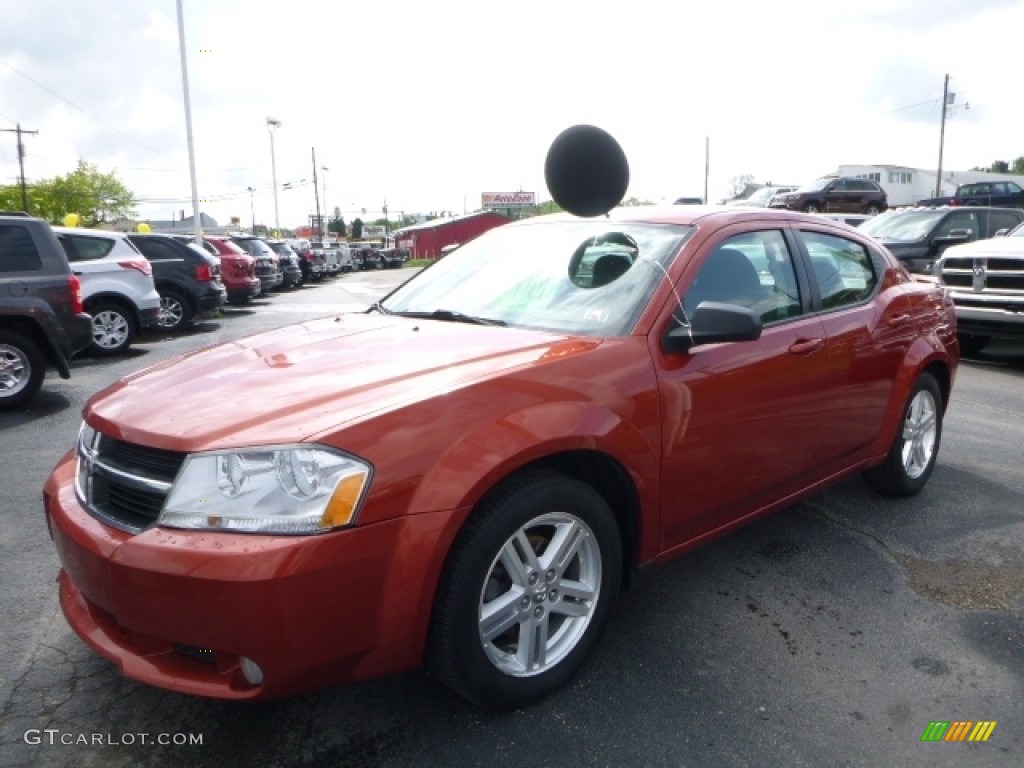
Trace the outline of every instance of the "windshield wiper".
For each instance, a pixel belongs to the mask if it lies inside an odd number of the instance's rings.
[[[382,314],[388,315],[395,314],[394,312],[386,308],[378,301],[374,303],[369,307],[367,311],[376,311]]]
[[[457,311],[445,309],[436,309],[430,312],[410,311],[402,311],[390,313],[405,317],[431,319],[446,321],[467,323],[480,325],[497,326],[507,326],[505,322],[500,320],[468,315]]]

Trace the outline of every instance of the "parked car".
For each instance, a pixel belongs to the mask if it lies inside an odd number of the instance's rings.
[[[228,238],[245,250],[255,261],[255,276],[260,280],[262,293],[266,294],[283,286],[284,277],[279,267],[277,256],[264,240],[258,237],[243,235],[239,235]]]
[[[926,199],[918,201],[918,206],[938,206],[942,205],[957,206],[982,206],[1012,208],[1024,208],[1024,189],[1016,183],[1011,181],[987,181],[963,184],[959,185],[954,195],[950,197],[939,197]]]
[[[972,355],[981,352],[993,338],[1024,339],[1024,224],[1020,224],[1006,236],[986,239],[947,248],[936,264],[935,273],[940,283],[949,289],[956,308],[958,334],[963,353]]]
[[[732,206],[763,207],[768,207],[773,196],[794,191],[797,188],[793,186],[773,186],[769,185],[756,190],[746,198],[729,200],[726,204]]]
[[[215,315],[226,301],[226,291],[220,276],[219,260],[194,243],[185,244],[169,234],[131,233],[128,238],[152,264],[155,285],[161,299],[160,328],[166,331],[178,331],[189,327],[196,319]]]
[[[283,276],[282,287],[297,287],[303,283],[303,275],[300,265],[298,255],[284,240],[266,240],[267,244],[278,257],[278,264]]]
[[[858,227],[868,221],[877,217],[864,214],[857,214],[851,213],[845,214],[831,213],[816,214],[830,220],[839,222],[849,226]]]
[[[999,231],[1006,232],[1024,221],[1024,210],[979,207],[963,208],[915,208],[891,210],[864,223],[860,229],[883,244],[913,273],[932,274],[934,264],[946,249],[954,245],[991,238]]]
[[[811,213],[834,212],[849,212],[875,215],[887,210],[887,193],[879,184],[867,179],[847,177],[822,177],[789,193],[780,193],[773,196],[769,204],[770,208],[783,208]]]
[[[310,240],[306,239],[297,239],[287,241],[299,258],[299,263],[304,283],[320,281],[326,274],[326,258],[322,252],[318,252],[313,250]]]
[[[377,250],[378,257],[383,259],[386,268],[400,268],[409,257],[409,250],[392,247],[390,248],[381,248]]]
[[[53,367],[63,379],[70,379],[70,359],[92,343],[92,319],[84,310],[80,279],[73,274],[64,251],[48,223],[37,218],[0,212],[0,410],[24,406],[36,396],[43,383],[47,367]]]
[[[95,354],[106,356],[122,353],[128,349],[140,330],[156,326],[161,316],[160,297],[155,286],[152,267],[146,258],[123,233],[79,228],[53,227],[75,274],[80,278],[85,311],[91,315],[93,328],[91,350]]]
[[[204,235],[203,247],[206,251],[220,260],[221,279],[224,284],[228,302],[236,305],[245,304],[262,293],[262,283],[256,275],[256,260],[241,247],[225,236]]]
[[[387,259],[380,252],[380,246],[375,243],[363,241],[348,243],[352,251],[354,264],[357,264],[359,269],[376,269],[380,270],[387,268]]]
[[[923,489],[934,469],[958,360],[953,303],[938,284],[914,281],[885,248],[853,229],[812,216],[778,211],[678,206],[629,208],[586,219],[561,214],[510,223],[483,234],[416,275],[365,312],[337,315],[216,346],[120,382],[90,398],[76,447],[55,469],[43,492],[48,525],[60,560],[60,603],[73,630],[135,680],[181,692],[239,700],[277,697],[427,665],[457,693],[487,708],[521,707],[565,685],[595,647],[619,591],[643,570],[859,473],[883,494],[906,497]]]
[[[705,200],[701,197],[680,197],[675,200],[673,204],[676,205],[703,205]]]

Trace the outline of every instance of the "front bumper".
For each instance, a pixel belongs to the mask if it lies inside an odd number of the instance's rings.
[[[986,305],[973,304],[968,306],[963,305],[957,301],[957,293],[952,296],[956,306],[957,326],[958,333],[1019,339],[1024,337],[1024,302],[1013,303],[989,301]]]
[[[90,647],[119,666],[125,676],[154,686],[186,693],[228,699],[275,698],[339,683],[407,671],[421,664],[434,588],[443,557],[438,542],[452,515],[444,512],[396,518],[379,524],[315,536],[264,536],[152,528],[135,536],[106,526],[83,510],[74,493],[74,456],[68,453],[51,476],[43,492],[48,524],[60,561],[60,602],[68,623]],[[242,673],[241,657],[253,660],[262,671],[263,682],[251,685]]]

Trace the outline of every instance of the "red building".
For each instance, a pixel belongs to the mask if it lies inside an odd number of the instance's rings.
[[[455,217],[434,219],[424,223],[403,228],[394,232],[395,245],[399,248],[409,248],[412,258],[438,258],[442,248],[448,245],[465,243],[488,230],[509,222],[509,218],[491,211],[480,211]]]

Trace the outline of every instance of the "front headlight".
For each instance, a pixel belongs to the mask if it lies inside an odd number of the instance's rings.
[[[367,489],[372,472],[370,465],[353,457],[319,446],[297,445],[250,448],[189,455],[174,483],[158,519],[160,525],[179,528],[286,534],[318,533],[351,524]]]

